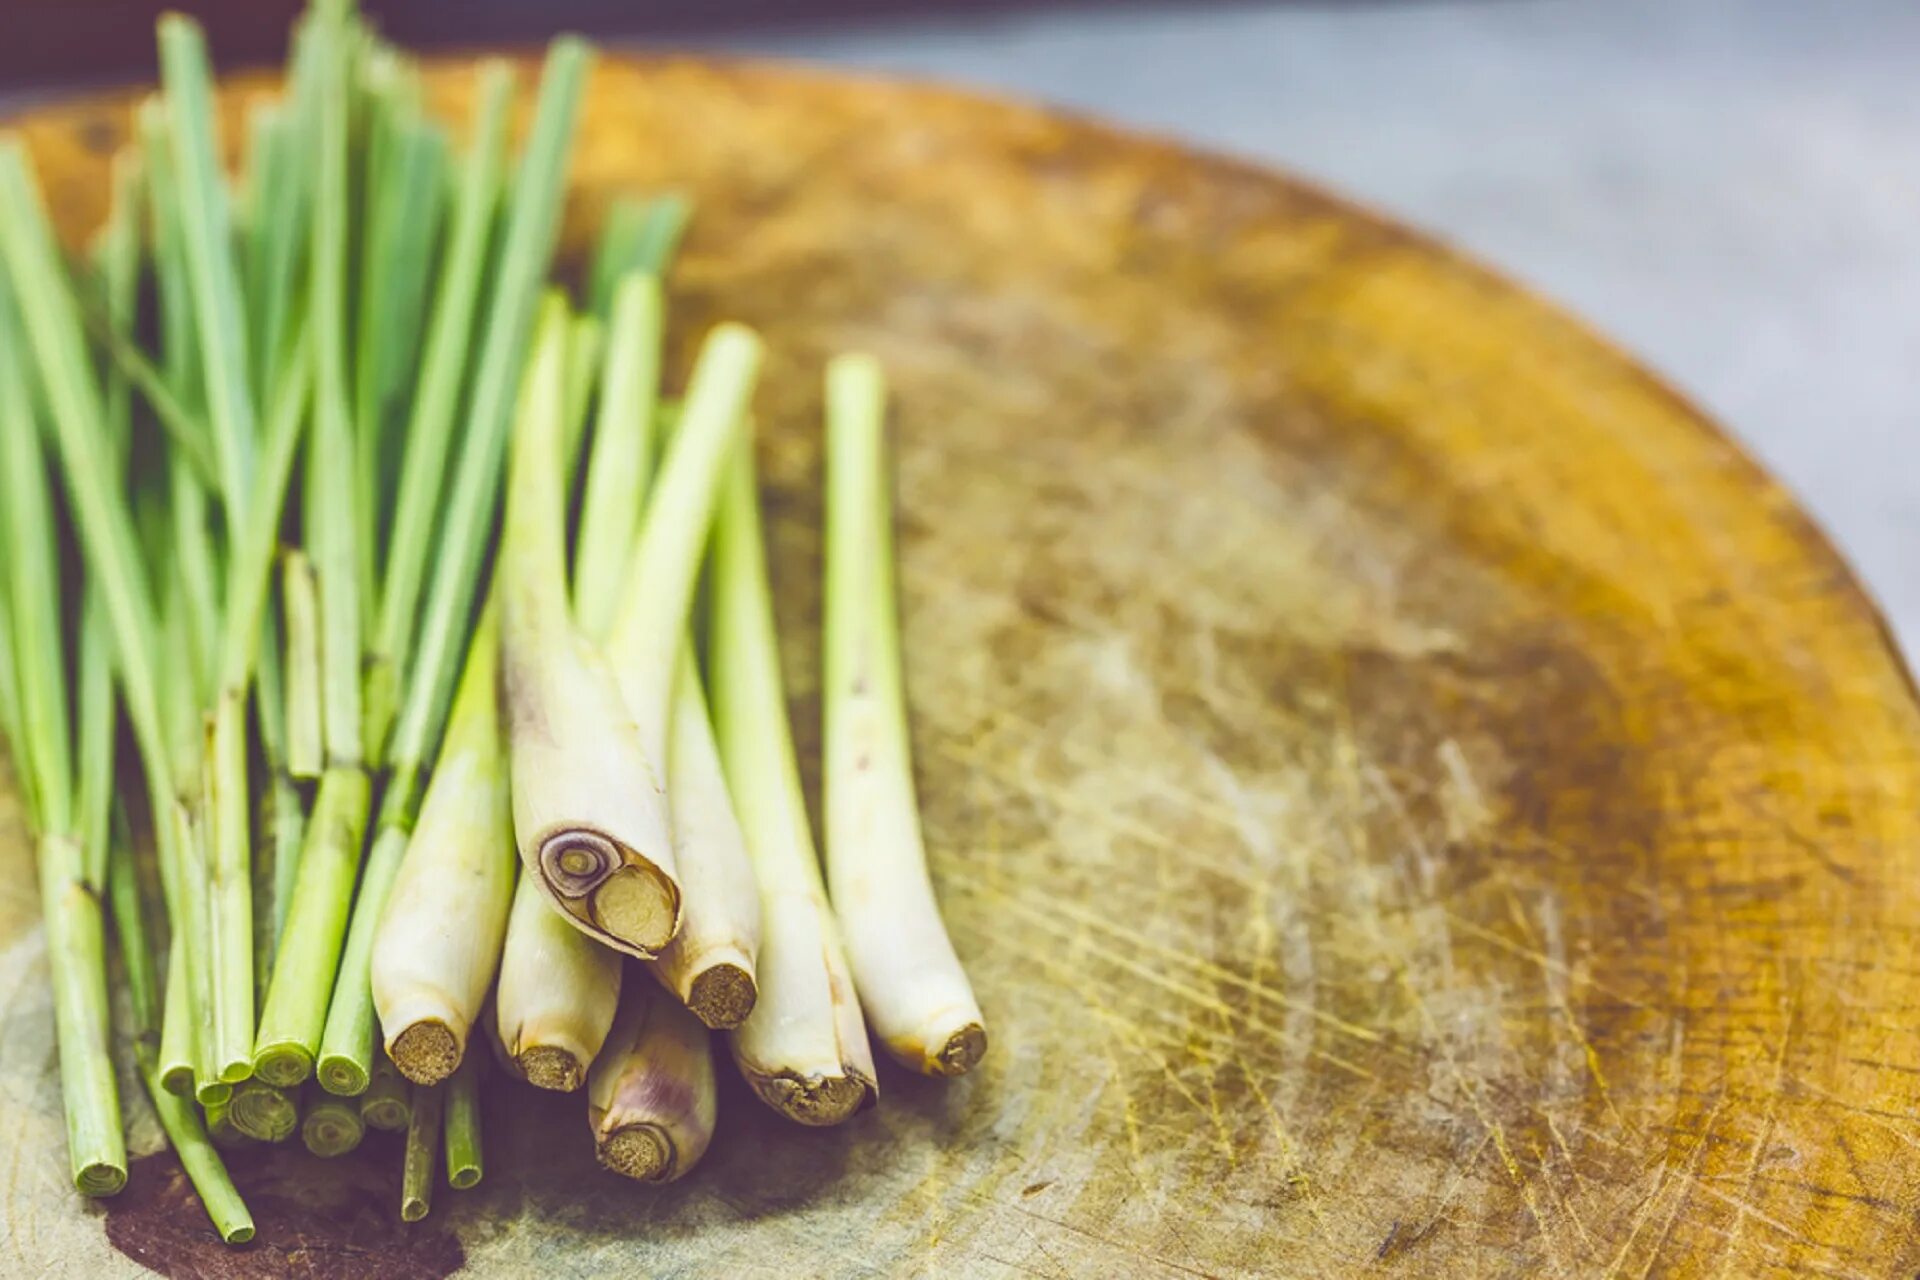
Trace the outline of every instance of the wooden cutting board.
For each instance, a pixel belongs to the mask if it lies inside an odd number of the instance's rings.
[[[724,314],[761,326],[773,348],[761,416],[793,708],[810,769],[817,741],[820,364],[831,351],[863,346],[884,356],[898,385],[907,651],[921,789],[940,896],[991,1023],[992,1051],[977,1076],[938,1084],[883,1070],[881,1106],[836,1132],[789,1127],[729,1081],[712,1156],[682,1185],[641,1189],[594,1170],[578,1100],[493,1089],[487,1182],[402,1229],[391,1140],[331,1165],[291,1151],[236,1158],[262,1231],[250,1250],[221,1249],[166,1155],[142,1157],[118,1200],[87,1205],[66,1188],[43,953],[17,810],[0,830],[0,1132],[6,1133],[0,1238],[9,1270],[194,1275],[439,1276],[450,1272],[624,1275],[1913,1275],[1920,1162],[1920,706],[1880,619],[1829,545],[1777,485],[1669,388],[1554,309],[1431,242],[1284,177],[1030,109],[939,90],[704,61],[607,61],[597,71],[576,160],[569,243],[580,246],[615,192],[686,188],[699,210],[676,283],[676,371],[703,325]],[[76,239],[97,222],[128,104],[116,98],[24,123],[63,225]],[[468,67],[435,70],[435,97],[463,106]],[[136,1149],[158,1148],[153,1122],[134,1104]]]

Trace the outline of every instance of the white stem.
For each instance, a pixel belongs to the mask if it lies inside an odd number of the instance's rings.
[[[986,1048],[984,1019],[943,924],[929,878],[913,781],[899,649],[891,509],[883,446],[885,389],[881,369],[869,356],[843,356],[830,363],[827,376],[828,480],[823,700],[827,874],[833,905],[845,935],[848,955],[865,1014],[891,1056],[924,1075],[956,1075],[972,1068]]]
[[[653,966],[655,976],[709,1027],[728,1030],[744,1021],[757,1001],[756,959],[761,943],[761,907],[753,867],[727,785],[691,645],[682,648],[674,693],[668,783],[676,856],[685,895],[682,929]]]
[[[532,873],[523,873],[513,899],[495,997],[499,1045],[517,1075],[542,1088],[566,1091],[579,1088],[606,1038],[615,1016],[621,985],[621,957],[571,926],[549,903],[543,891],[531,884]]]
[[[596,650],[573,625],[565,575],[564,497],[560,462],[566,386],[568,318],[564,300],[550,300],[524,390],[509,489],[502,566],[503,685],[508,719],[515,834],[526,870],[573,925],[612,947],[646,959],[658,954],[678,929],[681,905],[663,786],[645,754],[614,679]]]
[[[840,1123],[878,1092],[871,1053],[839,933],[827,904],[811,835],[787,718],[750,451],[742,449],[734,456],[715,536],[711,585],[711,667],[716,731],[729,788],[736,800],[761,896],[763,931],[758,964],[761,997],[746,1021],[729,1035],[734,1058],[761,1099],[802,1124]]]
[[[465,1055],[472,1025],[480,1016],[500,958],[517,869],[503,734],[497,696],[498,648],[497,606],[490,602],[477,629],[443,748],[377,931],[372,960],[372,988],[388,1052],[402,1073],[417,1084],[434,1084],[450,1075]]]

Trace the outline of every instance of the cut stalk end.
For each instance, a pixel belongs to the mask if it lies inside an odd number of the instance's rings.
[[[83,1195],[90,1197],[103,1197],[115,1195],[123,1189],[127,1180],[127,1169],[122,1165],[107,1161],[92,1161],[74,1169],[74,1181],[76,1189]]]
[[[267,1084],[282,1088],[290,1088],[303,1084],[314,1072],[314,1057],[305,1045],[295,1042],[259,1045],[255,1052],[252,1073]]]
[[[299,1122],[298,1108],[286,1091],[255,1078],[237,1087],[229,1104],[228,1113],[234,1127],[247,1136],[264,1142],[279,1143],[291,1137]]]
[[[860,1109],[870,1095],[870,1086],[858,1078],[846,1075],[803,1078],[790,1074],[750,1076],[749,1080],[758,1095],[778,1112],[801,1124],[817,1127],[832,1126],[845,1121]]]
[[[162,1089],[169,1094],[184,1099],[190,1099],[195,1096],[194,1079],[191,1067],[181,1064],[173,1064],[158,1078]]]
[[[572,1092],[582,1087],[586,1076],[586,1065],[570,1052],[557,1046],[541,1045],[527,1049],[515,1059],[517,1067],[528,1083],[543,1089],[562,1092]]]
[[[670,942],[678,925],[679,893],[674,881],[655,868],[628,864],[606,877],[591,897],[591,909],[596,923],[613,936],[650,955],[656,954]]]
[[[192,1096],[204,1108],[225,1106],[230,1100],[233,1092],[232,1084],[223,1080],[196,1081]]]
[[[301,1126],[303,1142],[314,1155],[330,1158],[347,1154],[357,1148],[364,1136],[364,1125],[356,1109],[333,1099],[325,1099],[310,1106]]]
[[[984,1056],[988,1044],[984,1027],[977,1023],[971,1023],[956,1031],[949,1037],[936,1055],[928,1060],[925,1073],[951,1077],[964,1074],[973,1068]]]
[[[316,1078],[325,1091],[338,1097],[356,1097],[367,1090],[370,1077],[367,1069],[352,1058],[344,1055],[325,1055],[319,1060],[316,1071]]]
[[[419,1021],[401,1031],[391,1044],[389,1052],[397,1068],[411,1082],[421,1085],[437,1084],[451,1075],[460,1064],[461,1048],[454,1034],[445,1023],[437,1019]]]
[[[710,1029],[729,1030],[744,1022],[757,1003],[758,989],[752,970],[732,962],[721,962],[704,969],[693,978],[685,999],[688,1008]]]
[[[625,1177],[644,1182],[662,1181],[671,1175],[673,1164],[673,1148],[670,1140],[663,1130],[652,1124],[636,1124],[621,1128],[601,1137],[596,1144],[596,1156],[602,1166]]]

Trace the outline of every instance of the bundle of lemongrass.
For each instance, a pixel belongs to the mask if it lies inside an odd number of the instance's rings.
[[[0,139],[0,726],[35,831],[73,1180],[86,1195],[119,1191],[127,1166],[111,1051],[106,920],[118,938],[138,1076],[223,1238],[249,1239],[254,1227],[217,1147],[292,1138],[327,1156],[355,1149],[367,1128],[405,1131],[403,1217],[426,1213],[441,1152],[453,1187],[481,1180],[478,1025],[508,1072],[540,1088],[586,1091],[589,1131],[602,1164],[639,1180],[681,1177],[704,1153],[716,1121],[710,1027],[767,1104],[807,1125],[840,1122],[877,1094],[867,1019],[893,1057],[926,1074],[964,1073],[985,1050],[982,1018],[941,923],[924,865],[905,729],[879,367],[852,355],[828,368],[824,884],[786,718],[749,435],[761,341],[735,323],[709,331],[679,400],[663,397],[664,275],[686,213],[677,199],[615,205],[576,311],[548,286],[587,48],[564,37],[550,49],[524,154],[506,156],[512,72],[486,66],[463,149],[423,110],[417,70],[340,0],[318,0],[296,29],[286,94],[253,108],[240,177],[224,174],[205,43],[188,19],[161,20],[162,91],[139,107],[137,141],[115,160],[112,211],[83,262],[63,259],[18,140]],[[144,780],[137,804],[115,789],[123,722]],[[692,633],[703,563],[708,607],[704,672]],[[63,554],[82,570],[63,590]]]

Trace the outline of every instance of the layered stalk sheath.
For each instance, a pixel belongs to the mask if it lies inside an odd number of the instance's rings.
[[[609,1033],[618,1004],[621,984],[621,957],[569,924],[551,905],[544,891],[532,884],[532,873],[523,870],[514,895],[495,996],[498,1044],[514,1071],[536,1087],[567,1092],[579,1088]]]
[[[823,1125],[844,1121],[877,1092],[871,1052],[838,929],[828,907],[812,839],[787,718],[751,455],[743,448],[733,456],[712,551],[710,664],[715,726],[729,788],[736,801],[761,896],[763,929],[759,960],[760,999],[743,1024],[728,1034],[736,1062],[758,1095],[776,1110],[801,1123]]]
[[[927,1075],[961,1075],[977,1062],[987,1046],[983,1016],[945,929],[928,874],[913,781],[899,646],[891,504],[884,449],[885,388],[881,368],[871,357],[848,354],[830,363],[826,383],[828,463],[824,661],[825,827],[828,883],[863,1009],[886,1050],[904,1066]]]
[[[498,712],[498,613],[490,602],[475,634],[443,748],[376,936],[372,968],[373,993],[388,1052],[399,1070],[416,1084],[434,1084],[450,1075],[465,1056],[471,1027],[480,1016],[499,961],[517,871],[503,729]]]
[[[502,554],[502,682],[510,732],[514,827],[525,871],[575,925],[608,945],[643,958],[658,954],[679,927],[681,905],[664,797],[610,672],[598,652],[575,627],[567,594],[562,453],[565,427],[568,317],[564,301],[552,300],[544,314],[515,437]]]
[[[762,355],[758,336],[738,324],[721,324],[707,337],[693,371],[684,406],[638,529],[606,650],[648,762],[667,776],[676,865],[684,881],[685,905],[681,932],[661,956],[657,974],[712,1027],[738,1026],[758,998],[755,960],[760,934],[759,903],[732,804],[719,769],[697,684],[686,686],[679,679],[693,594],[727,458],[744,445],[747,411]]]
[[[588,1115],[598,1160],[605,1167],[638,1181],[669,1182],[684,1176],[701,1158],[711,1141],[717,1117],[717,1098],[708,1031],[688,1010],[636,975],[626,986],[612,1032],[588,1075]]]

